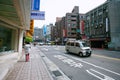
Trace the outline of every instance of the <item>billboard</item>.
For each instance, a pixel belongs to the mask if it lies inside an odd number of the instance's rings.
[[[45,12],[43,11],[31,11],[31,19],[36,20],[45,20]]]
[[[40,6],[40,0],[32,0],[32,10],[39,10]]]

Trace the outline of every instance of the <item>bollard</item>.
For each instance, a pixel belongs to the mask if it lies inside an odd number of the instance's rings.
[[[29,44],[25,44],[24,48],[25,50],[25,59],[27,63],[29,60],[29,56],[31,45]]]
[[[29,60],[29,54],[26,54],[26,62],[30,61]]]

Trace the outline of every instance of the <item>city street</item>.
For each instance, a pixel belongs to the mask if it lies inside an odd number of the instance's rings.
[[[101,80],[119,80],[120,78],[120,52],[116,51],[103,50],[97,49],[93,49],[91,57],[80,57],[77,55],[69,53],[71,54],[68,54],[66,53],[65,48],[64,46],[50,46],[45,45],[41,46],[37,46],[39,50],[43,53],[43,59],[45,62],[47,66],[54,75],[55,77],[59,77],[59,76],[63,75],[67,76],[70,80]],[[44,58],[45,57],[47,58]]]
[[[0,80],[120,80],[120,9],[119,11],[120,5],[120,0],[75,0],[34,0],[0,0],[0,8],[1,6],[0,13]]]

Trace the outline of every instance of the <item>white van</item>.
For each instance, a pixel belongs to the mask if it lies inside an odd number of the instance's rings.
[[[85,41],[77,40],[70,40],[72,41],[67,41],[66,46],[65,44],[65,49],[68,54],[69,52],[72,53],[79,54],[77,55],[84,56],[91,56],[92,51],[90,47],[89,47]]]

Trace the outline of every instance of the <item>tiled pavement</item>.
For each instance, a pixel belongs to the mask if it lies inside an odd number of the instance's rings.
[[[52,77],[51,77],[49,72],[48,71],[46,66],[45,65],[45,64],[42,59],[40,55],[40,53],[36,47],[32,47],[31,49],[30,56],[30,61],[29,62],[25,62],[25,58],[23,55],[22,59],[17,62],[13,68],[9,73],[5,80],[53,80]]]

